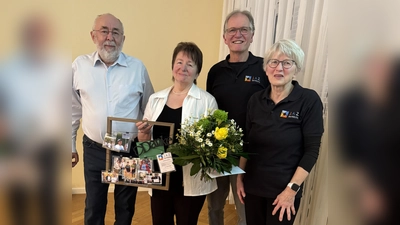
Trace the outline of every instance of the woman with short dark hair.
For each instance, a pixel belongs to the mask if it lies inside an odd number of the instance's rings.
[[[206,115],[211,111],[218,108],[215,98],[207,92],[197,87],[196,82],[202,67],[202,53],[196,44],[189,42],[180,42],[173,51],[172,63],[173,85],[150,96],[143,118],[153,121],[167,122],[175,124],[174,133],[172,137],[175,137],[182,124],[187,119],[193,122],[201,116]],[[175,165],[176,171],[170,173],[170,185],[168,191],[160,190],[152,190],[151,206],[153,225],[174,225],[174,217],[175,215],[177,225],[196,225],[200,212],[205,201],[206,195],[216,190],[217,185],[215,180],[207,182],[200,180],[200,173],[190,177],[191,164],[182,167]],[[164,137],[169,137],[169,127],[151,126],[145,122],[138,122],[137,125],[139,132],[138,137],[139,141],[145,141]],[[176,137],[172,142],[177,142]]]

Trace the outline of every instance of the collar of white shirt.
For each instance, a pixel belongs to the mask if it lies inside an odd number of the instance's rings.
[[[110,66],[113,66],[117,64],[121,66],[127,67],[128,66],[126,61],[126,57],[124,53],[121,52],[116,62],[115,62]],[[100,62],[104,64],[104,63],[100,57],[97,51],[96,51],[94,56],[93,59],[93,64],[94,68],[96,66],[98,62]]]

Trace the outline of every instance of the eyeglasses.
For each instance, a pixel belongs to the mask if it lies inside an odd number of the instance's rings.
[[[288,69],[289,69],[294,65],[295,61],[293,60],[289,60],[289,59],[281,61],[274,59],[272,59],[267,62],[267,65],[272,68],[276,68],[281,62],[283,67],[283,68]]]
[[[225,34],[226,33],[231,36],[235,35],[238,32],[236,31],[241,31],[239,32],[243,35],[245,35],[252,31],[253,30],[249,27],[242,27],[238,28],[229,28],[225,30]]]
[[[105,29],[102,29],[98,30],[92,30],[95,31],[99,32],[101,36],[106,37],[110,32],[114,38],[119,38],[122,34],[122,33],[116,30],[109,30]]]

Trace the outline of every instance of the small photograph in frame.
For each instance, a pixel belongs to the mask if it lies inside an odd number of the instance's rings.
[[[111,183],[117,183],[119,180],[119,175],[117,173],[113,172],[112,171],[111,179]]]
[[[104,183],[117,183],[119,180],[119,175],[117,173],[108,171],[102,171],[101,178],[101,182]]]
[[[162,183],[162,174],[160,173],[152,173],[151,178],[151,180],[152,184],[156,184],[161,185]]]
[[[148,178],[147,178],[149,174],[148,171],[144,170],[138,170],[138,174],[137,179],[139,184],[147,184],[148,182]]]
[[[132,139],[132,135],[128,132],[124,132],[126,133],[122,133],[122,141],[124,148],[124,152],[130,153],[128,152],[130,152],[130,148]]]
[[[111,172],[106,171],[102,171],[101,176],[101,182],[103,183],[107,183],[111,182],[111,174],[112,176]]]
[[[107,132],[104,138],[103,147],[109,149],[113,151],[120,152],[130,153],[131,138],[131,134],[128,132],[113,132],[111,135],[108,133]]]
[[[151,174],[147,174],[146,178],[145,179],[145,184],[152,184],[153,182],[151,178],[153,176]]]
[[[125,157],[113,155],[112,158],[112,164],[111,169],[112,167],[113,172],[117,173],[119,176],[123,176],[124,166],[123,158]]]
[[[138,159],[139,161],[138,170],[147,171],[148,174],[152,173],[153,169],[153,160],[151,160],[147,158],[143,159]]]
[[[111,136],[110,134],[109,134],[107,132],[104,138],[103,147],[109,149],[113,149],[114,145],[115,147],[116,137]]]
[[[138,159],[136,158],[122,157],[122,176],[124,180],[130,180],[136,178],[137,174],[136,175],[137,171]]]

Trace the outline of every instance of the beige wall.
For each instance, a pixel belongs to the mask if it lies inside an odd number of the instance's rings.
[[[79,55],[93,52],[95,48],[89,34],[96,15],[108,12],[113,14],[120,19],[124,25],[126,38],[123,50],[126,53],[142,60],[147,67],[155,92],[172,85],[171,60],[173,49],[179,41],[191,41],[196,43],[203,52],[203,68],[198,81],[198,87],[205,88],[206,75],[210,67],[218,61],[223,0],[121,0],[117,1],[89,0],[82,1],[74,0],[71,14],[72,30],[72,59]],[[81,141],[82,133],[78,133],[77,146],[81,161],[72,171],[72,189],[84,188],[82,151]]]

